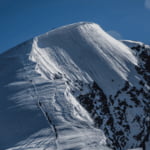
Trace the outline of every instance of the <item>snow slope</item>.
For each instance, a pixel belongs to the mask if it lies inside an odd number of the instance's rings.
[[[83,108],[69,90],[75,85],[67,86],[67,79],[75,80],[79,79],[88,83],[92,80],[87,73],[81,71],[69,57],[66,53],[64,58],[63,55],[63,50],[59,57],[55,57],[58,51],[51,52],[51,49],[42,49],[37,46],[37,38],[26,42],[8,51],[0,56],[0,67],[1,71],[0,76],[0,104],[1,102],[0,125],[0,149],[6,149],[4,148],[15,149],[54,149],[66,150],[73,149],[108,149],[106,146],[106,138],[103,133],[103,132],[95,128],[93,121],[87,111]],[[57,58],[60,62],[55,62]],[[13,146],[15,148],[8,148]],[[63,61],[60,59],[66,59]]]
[[[130,49],[120,42],[116,40],[110,36],[100,28],[97,24],[91,23],[81,23],[83,22],[71,25],[55,30],[49,32],[36,38],[35,38],[37,45],[41,50],[46,51],[46,53],[50,53],[50,57],[51,56],[58,64],[60,59],[55,57],[70,57],[78,67],[86,72],[106,91],[112,94],[116,88],[121,84],[123,80],[127,80],[131,69],[131,64],[137,64],[137,61]],[[117,78],[117,85],[105,86],[111,84],[111,80]],[[65,55],[63,56],[57,56],[59,55]],[[68,54],[70,56],[64,56]],[[52,53],[54,53],[52,57]],[[63,62],[66,63],[68,62]],[[111,76],[110,74],[111,71]]]
[[[82,149],[109,149],[106,145],[106,138],[103,131],[109,139],[108,145],[115,149],[126,149],[140,147],[147,132],[147,126],[144,126],[144,132],[142,127],[143,123],[135,121],[135,117],[140,116],[142,121],[145,120],[146,111],[142,109],[150,106],[145,107],[145,103],[147,104],[147,98],[142,95],[135,96],[137,101],[138,96],[141,97],[140,102],[136,105],[132,98],[134,90],[131,88],[136,87],[139,91],[141,87],[139,81],[144,79],[136,69],[140,66],[139,59],[132,50],[121,42],[113,38],[105,32],[95,23],[89,23],[81,22],[59,28],[34,38],[0,55],[0,67],[1,71],[0,76],[0,105],[1,109],[0,118],[0,133],[0,148],[4,149],[8,148],[13,150],[28,149],[57,149],[61,150]],[[140,141],[134,138],[141,130],[142,132]],[[144,80],[146,94],[149,87]],[[143,98],[146,103],[142,102]],[[121,120],[119,115],[122,115]],[[99,128],[103,130],[102,132]]]

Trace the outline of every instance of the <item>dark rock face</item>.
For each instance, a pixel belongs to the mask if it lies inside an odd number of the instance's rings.
[[[137,57],[139,61],[139,67],[136,67],[137,72],[143,77],[143,80],[142,80],[138,83],[142,86],[140,90],[140,94],[141,92],[143,96],[142,102],[145,104],[143,108],[144,108],[145,114],[145,119],[143,121],[143,129],[142,131],[146,130],[147,134],[146,132],[143,136],[142,133],[136,136],[139,141],[142,136],[143,138],[141,144],[142,147],[145,148],[145,142],[149,140],[148,139],[150,135],[150,87],[149,89],[150,83],[150,46],[147,46],[143,44],[144,45],[138,45],[135,47],[131,47],[136,53]]]
[[[84,85],[81,81],[77,81],[78,86],[79,84],[80,89],[79,94],[75,96],[82,105],[91,115],[95,122],[95,126],[101,128],[105,133],[109,140],[108,144],[115,150],[125,150],[129,148],[143,147],[144,150],[145,146],[145,143],[148,139],[150,132],[150,87],[149,89],[150,83],[150,47],[146,49],[145,45],[137,45],[137,47],[132,47],[133,50],[139,61],[139,66],[135,68],[138,74],[142,78],[140,78],[137,88],[128,81],[125,81],[124,85],[113,95],[106,96],[102,89],[98,86],[96,82],[91,83],[90,85]],[[82,92],[85,86],[88,90],[88,92]]]
[[[139,67],[136,67],[137,72],[142,75],[145,80],[150,87],[150,47],[146,47],[145,45],[141,46],[134,47],[130,48],[133,49],[135,51],[139,61]]]

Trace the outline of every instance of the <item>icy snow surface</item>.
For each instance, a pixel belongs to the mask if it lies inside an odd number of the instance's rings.
[[[18,46],[0,55],[0,67],[1,71],[0,76],[0,133],[0,149],[19,150],[33,149],[40,150],[77,150],[81,149],[86,150],[103,150],[108,149],[106,145],[106,138],[101,130],[94,127],[93,120],[84,108],[79,103],[71,92],[72,90],[79,91],[78,87],[74,84],[76,80],[89,84],[95,81],[108,95],[113,94],[120,89],[125,80],[129,80],[131,72],[136,75],[133,65],[137,65],[137,60],[130,49],[121,42],[116,40],[103,31],[97,24],[80,22],[82,23],[73,24],[56,29],[37,37]],[[129,84],[136,84],[138,77],[130,79],[131,83]],[[114,85],[111,80],[116,80]],[[84,88],[86,94],[88,89]]]
[[[55,149],[63,150],[78,149],[108,149],[106,146],[106,138],[101,130],[95,128],[92,120],[87,112],[78,102],[70,92],[71,88],[74,88],[74,84],[69,87],[66,83],[69,78],[72,82],[78,79],[87,82],[92,81],[91,77],[85,72],[80,70],[80,69],[74,62],[71,57],[75,54],[73,49],[72,49],[73,55],[69,56],[69,53],[64,49],[65,41],[60,41],[66,37],[64,36],[59,38],[61,46],[54,44],[58,41],[53,41],[51,46],[47,48],[48,40],[55,40],[63,31],[63,35],[67,29],[62,28],[45,35],[26,42],[8,51],[0,56],[0,67],[1,71],[0,76],[0,113],[0,149],[4,149],[8,148],[11,150],[32,149]],[[75,32],[76,28],[81,24],[76,24],[78,25],[68,27],[68,30]],[[73,42],[72,47],[77,44]],[[47,47],[43,47],[45,43]],[[51,35],[55,37],[50,38]],[[70,48],[71,44],[67,46]],[[74,57],[77,59],[78,55]],[[75,39],[70,39],[71,41]]]

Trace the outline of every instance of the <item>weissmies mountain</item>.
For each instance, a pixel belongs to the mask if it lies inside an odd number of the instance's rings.
[[[15,150],[107,150],[125,150],[135,148],[143,148],[143,150],[149,150],[150,146],[150,54],[150,46],[144,44],[140,42],[136,42],[127,40],[123,41],[118,41],[109,35],[98,25],[94,23],[82,22],[58,28],[36,37],[17,46],[0,55],[0,149]]]

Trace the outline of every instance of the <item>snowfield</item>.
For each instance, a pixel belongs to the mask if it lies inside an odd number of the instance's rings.
[[[120,150],[139,147],[137,140],[133,137],[141,130],[141,126],[137,122],[133,122],[138,115],[144,116],[145,110],[143,110],[144,104],[134,107],[134,102],[130,102],[130,94],[118,92],[121,89],[126,90],[125,83],[129,82],[129,88],[134,86],[140,91],[139,81],[144,78],[136,72],[136,67],[139,67],[139,60],[134,53],[128,46],[132,46],[140,43],[134,43],[129,40],[127,46],[121,42],[113,38],[104,31],[96,23],[89,23],[81,22],[58,28],[46,33],[21,44],[14,48],[0,55],[0,134],[0,149],[15,150],[103,150],[107,150],[113,148]],[[126,115],[126,124],[122,124],[118,123],[117,113],[116,109],[122,99],[127,99],[126,101],[132,105],[125,110],[120,106]],[[120,130],[124,130],[124,144],[120,138],[113,141],[114,135],[118,136],[117,134]],[[109,102],[112,97],[116,98],[113,105]],[[131,133],[124,129],[128,123]],[[145,80],[145,91],[149,88]],[[114,124],[107,123],[113,118]],[[91,106],[88,102],[88,95],[90,98]],[[110,128],[114,125],[116,125],[115,129]],[[106,110],[106,104],[109,109],[109,111]],[[118,144],[110,144],[114,142],[118,142]],[[126,140],[125,136],[130,138]],[[147,133],[146,129],[143,134]],[[120,100],[116,99],[120,96]],[[100,123],[100,119],[104,121]],[[142,94],[140,99],[143,99]]]

